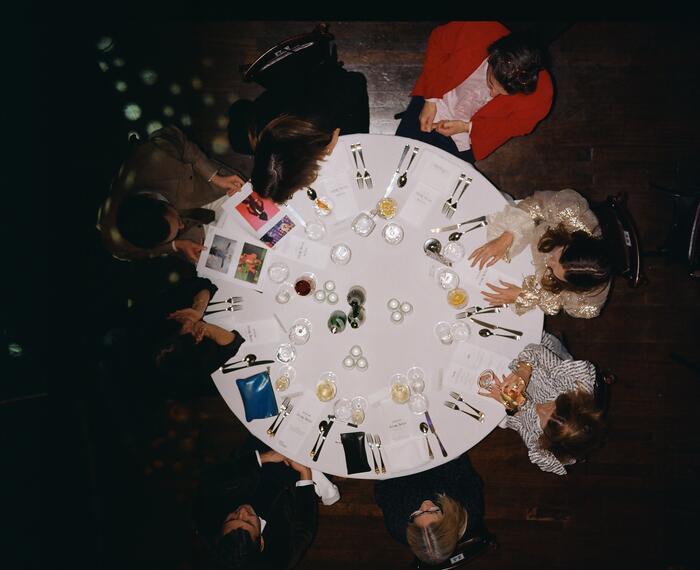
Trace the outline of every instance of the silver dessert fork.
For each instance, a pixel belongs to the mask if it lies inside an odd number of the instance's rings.
[[[376,461],[376,457],[374,451],[374,442],[372,434],[368,433],[366,433],[366,437],[367,443],[368,443],[371,450],[372,454],[374,469],[375,474],[379,474],[379,470],[378,465]]]
[[[282,416],[282,417],[277,425],[270,435],[272,436],[270,437],[275,437],[276,434],[283,422],[286,417],[290,415],[290,414],[293,410],[294,406],[291,402],[287,407]]]
[[[386,473],[386,470],[381,450],[381,440],[379,434],[375,434],[374,437],[375,443],[380,456],[381,470],[382,473]]]
[[[449,213],[452,206],[452,200],[461,183],[463,182],[466,177],[466,173],[461,173],[458,181],[452,193],[449,197],[444,204],[442,209],[442,213],[448,217],[452,217]]]
[[[355,178],[359,189],[364,189],[364,181],[362,173],[360,171],[358,162],[357,157],[357,144],[351,144],[351,150],[354,160],[356,167],[356,173]]]
[[[267,434],[271,434],[274,429],[277,422],[280,418],[286,409],[290,402],[291,398],[289,397],[285,397],[281,405],[280,404],[279,412],[277,416],[271,425],[267,430]]]
[[[366,167],[363,155],[362,147],[361,143],[357,143],[357,149],[359,152],[360,158],[363,165],[364,171],[363,178],[365,184],[370,191],[373,187],[371,176]]]
[[[470,408],[476,413],[477,413],[480,419],[480,422],[483,422],[485,415],[484,413],[473,406],[470,403],[463,399],[461,395],[457,392],[451,391],[449,393],[451,397],[460,402],[466,405]]]

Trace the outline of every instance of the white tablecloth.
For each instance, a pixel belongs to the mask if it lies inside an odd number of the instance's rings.
[[[267,280],[261,293],[225,281],[215,280],[220,289],[216,300],[240,293],[244,298],[244,311],[211,315],[207,320],[228,328],[237,328],[247,340],[236,359],[253,352],[260,359],[273,359],[280,342],[288,342],[286,330],[296,318],[307,317],[313,326],[310,342],[297,348],[296,377],[286,392],[275,393],[279,405],[285,395],[294,396],[295,411],[285,420],[275,439],[265,433],[273,418],[246,422],[242,402],[235,381],[265,369],[263,365],[227,374],[217,372],[212,376],[227,405],[253,434],[274,449],[302,463],[335,475],[348,477],[340,435],[345,432],[363,431],[381,435],[387,474],[378,476],[372,471],[351,476],[359,478],[387,478],[419,472],[455,458],[478,443],[504,419],[504,408],[494,400],[477,395],[476,376],[485,367],[504,374],[507,364],[526,344],[540,341],[544,314],[534,310],[519,318],[509,309],[480,319],[525,332],[520,340],[478,336],[479,327],[467,320],[472,332],[468,342],[441,345],[433,330],[438,320],[452,321],[456,310],[449,306],[433,272],[443,266],[425,255],[422,243],[435,236],[445,245],[450,232],[431,234],[429,228],[449,225],[501,209],[506,202],[502,194],[474,167],[434,147],[402,137],[375,135],[342,136],[332,156],[324,163],[314,187],[320,197],[329,197],[334,203],[333,213],[323,218],[327,231],[324,239],[296,245],[323,248],[305,264],[277,253],[297,237],[307,240],[300,220],[294,218],[298,226],[267,254],[265,262],[284,261],[290,268],[289,282],[308,270],[315,274],[319,285],[333,279],[340,301],[335,305],[296,295],[285,305],[274,301],[279,286]],[[405,239],[398,245],[388,245],[382,237],[382,227],[388,222],[378,217],[376,230],[364,239],[351,230],[351,221],[360,210],[369,211],[386,192],[406,144],[420,149],[409,172],[408,184],[389,193],[399,204],[399,213],[392,221],[405,229]],[[355,429],[336,420],[317,463],[310,461],[309,453],[318,435],[318,423],[333,411],[333,402],[321,403],[315,397],[315,385],[324,371],[333,371],[338,377],[336,398],[364,395],[370,402],[364,423]],[[389,380],[394,373],[404,373],[413,365],[426,370],[426,394],[433,423],[449,454],[443,458],[433,434],[429,437],[436,458],[431,461],[419,425],[425,418],[390,400]],[[523,277],[532,273],[530,252],[526,250],[509,264],[498,262],[487,275],[470,268],[465,259],[453,265],[470,297],[469,305],[487,306],[480,293],[483,278],[491,282],[500,277],[520,285]],[[361,327],[332,335],[325,325],[332,310],[350,310],[345,298],[349,287],[360,284],[367,292],[366,321]],[[375,189],[357,189],[350,144],[361,142],[364,156]],[[454,389],[487,415],[483,424],[442,405]],[[462,172],[474,178],[450,221],[440,211]],[[353,345],[360,345],[370,365],[366,371],[344,369],[341,363]],[[401,324],[391,323],[387,301],[392,298],[410,302],[414,309]],[[302,190],[288,203],[305,222],[316,218],[312,203]],[[349,244],[353,254],[349,264],[342,266],[330,262],[329,248],[340,241]],[[485,227],[461,237],[467,254],[485,242]],[[282,364],[276,363],[270,366],[273,383]],[[232,217],[223,216],[218,225],[236,224]]]

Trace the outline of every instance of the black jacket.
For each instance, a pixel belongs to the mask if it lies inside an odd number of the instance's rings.
[[[266,463],[260,468],[253,448],[265,449],[265,445],[251,437],[242,447],[232,454],[227,461],[214,467],[203,475],[199,498],[195,514],[195,522],[197,529],[209,544],[213,544],[217,539],[226,516],[242,504],[251,504],[256,513],[268,522],[263,532],[265,544],[263,552],[263,567],[280,570],[294,567],[312,541],[317,527],[317,502],[313,485],[295,487],[299,478],[297,472],[281,463]]]
[[[456,459],[433,469],[416,474],[398,478],[378,481],[375,484],[375,501],[382,510],[387,529],[394,539],[407,545],[406,530],[409,516],[418,509],[424,500],[436,501],[438,494],[443,493],[454,499],[466,509],[468,515],[466,531],[461,538],[469,538],[480,531],[483,520],[484,509],[481,479],[472,466],[466,453]]]

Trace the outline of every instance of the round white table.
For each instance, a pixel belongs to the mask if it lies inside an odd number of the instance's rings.
[[[444,266],[424,253],[423,243],[433,236],[446,246],[450,232],[431,233],[429,229],[447,226],[503,209],[505,197],[471,165],[429,145],[401,137],[377,135],[350,135],[341,137],[332,155],[325,161],[313,186],[320,198],[327,197],[333,202],[332,214],[322,217],[327,232],[321,240],[308,241],[303,224],[318,219],[312,202],[302,190],[287,204],[296,227],[266,254],[264,271],[276,260],[289,266],[288,283],[306,271],[315,274],[318,288],[331,279],[340,300],[334,305],[293,294],[289,302],[281,305],[274,298],[280,286],[267,278],[259,292],[218,279],[216,301],[232,295],[244,296],[243,311],[216,313],[205,318],[210,322],[238,330],[247,338],[235,360],[253,352],[259,360],[274,359],[279,345],[288,341],[287,333],[294,319],[305,317],[313,323],[310,341],[296,347],[295,378],[285,392],[275,392],[278,405],[289,395],[294,407],[274,438],[266,433],[274,418],[258,419],[246,423],[243,405],[235,380],[253,375],[269,366],[273,384],[283,364],[260,365],[225,374],[217,370],[212,377],[227,404],[252,434],[276,450],[305,465],[342,477],[389,478],[420,472],[456,458],[480,441],[505,418],[503,405],[477,394],[477,374],[487,367],[504,374],[508,363],[526,344],[540,342],[544,315],[536,310],[519,317],[507,307],[498,314],[479,315],[480,320],[524,332],[519,340],[477,334],[482,327],[465,318],[472,332],[468,340],[444,346],[433,331],[437,321],[455,322],[457,310],[450,306],[434,272]],[[485,273],[469,267],[465,257],[485,241],[486,231],[483,227],[461,236],[466,256],[452,266],[470,297],[468,306],[487,306],[480,293],[484,282],[501,278],[519,284],[532,270],[529,248],[508,264],[501,261]],[[448,455],[444,458],[434,434],[429,436],[435,459],[429,460],[426,441],[419,428],[426,415],[412,413],[407,404],[396,404],[390,397],[390,377],[417,365],[425,371],[427,409]],[[348,475],[340,434],[359,431],[380,435],[386,473],[367,472]],[[316,463],[308,455],[317,439],[319,421],[329,419],[335,400],[363,395],[368,400],[365,421],[356,428],[336,419]],[[326,325],[332,310],[350,311],[345,295],[353,285],[361,285],[367,293],[365,323],[332,335]],[[365,238],[352,231],[351,222],[360,211],[370,211],[387,193],[398,202],[398,214],[391,220],[374,217],[377,227]],[[452,192],[461,174],[473,178],[451,220],[442,213],[443,203]],[[351,144],[360,143],[374,189],[358,188]],[[329,370],[337,375],[337,395],[326,404],[316,399],[315,388],[321,374]],[[485,414],[483,423],[444,405],[453,390]],[[400,324],[392,323],[387,303],[390,298],[411,302],[413,309]],[[346,369],[341,365],[353,345],[359,345],[368,362],[368,370]],[[406,169],[414,148],[418,149],[404,188],[397,187],[395,172],[405,145],[411,146],[400,172]],[[346,266],[330,261],[330,247],[341,242],[350,246],[353,256]],[[403,241],[395,246],[385,242],[381,229],[390,221],[405,229]],[[369,465],[373,467],[371,449],[366,448]],[[234,223],[224,215],[217,224]]]

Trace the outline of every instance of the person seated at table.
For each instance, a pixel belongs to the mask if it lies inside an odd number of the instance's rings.
[[[606,423],[602,412],[594,398],[596,371],[592,363],[580,360],[575,360],[559,340],[551,334],[543,332],[541,344],[529,344],[510,364],[511,373],[496,382],[491,391],[486,394],[507,406],[511,403],[513,392],[524,392],[525,401],[515,412],[506,418],[506,427],[517,431],[527,446],[530,460],[542,470],[560,475],[566,475],[565,465],[570,465],[587,457],[589,453],[602,444],[606,429]]]
[[[241,448],[232,452],[227,460],[205,472],[201,481],[198,500],[195,509],[195,526],[207,549],[207,557],[212,567],[232,569],[262,568],[278,570],[293,568],[313,541],[317,526],[317,502],[310,468],[293,461],[270,449],[251,435]]]
[[[117,258],[133,260],[162,255],[180,255],[195,264],[201,252],[204,233],[202,224],[213,221],[213,211],[201,207],[216,199],[239,191],[244,183],[243,177],[237,174],[223,174],[225,167],[212,161],[175,126],[166,126],[152,134],[146,142],[139,144],[121,167],[112,185],[110,192],[98,215],[98,227],[105,245]]]
[[[485,299],[492,304],[511,304],[516,314],[520,315],[536,307],[550,315],[556,315],[562,308],[568,315],[579,318],[592,318],[598,316],[608,296],[611,282],[611,264],[607,246],[602,238],[598,221],[585,198],[571,188],[558,191],[539,191],[515,205],[509,204],[500,212],[487,216],[487,243],[473,251],[469,257],[472,267],[479,263],[479,269],[493,265],[501,259],[508,261],[530,244],[535,273],[525,277],[521,285],[501,281],[501,285],[486,283],[493,291],[481,291]]]
[[[244,340],[236,330],[228,330],[202,320],[206,307],[218,288],[206,278],[194,277],[180,282],[159,293],[142,307],[136,317],[138,324],[138,344],[145,352],[144,359],[163,387],[163,392],[171,397],[187,398],[219,394],[211,378],[213,372],[237,354]]]
[[[413,89],[411,101],[403,116],[395,134],[429,143],[471,163],[485,158],[511,138],[529,134],[548,114],[552,105],[553,87],[550,75],[544,68],[544,52],[523,35],[511,32],[499,22],[452,22],[435,28],[429,38],[423,69]]]
[[[284,203],[297,191],[312,184],[317,177],[321,161],[333,152],[340,135],[369,132],[369,104],[366,79],[362,73],[347,71],[336,62],[329,61],[300,76],[294,86],[280,85],[267,90],[254,101],[238,100],[229,109],[229,140],[234,151],[255,155],[251,181],[256,193],[277,203]]]
[[[390,535],[400,543],[408,545],[418,559],[435,565],[449,558],[460,540],[470,538],[482,532],[484,508],[481,479],[472,466],[466,453],[452,461],[423,472],[403,477],[377,481],[374,487],[375,502],[383,511],[385,524]]]

